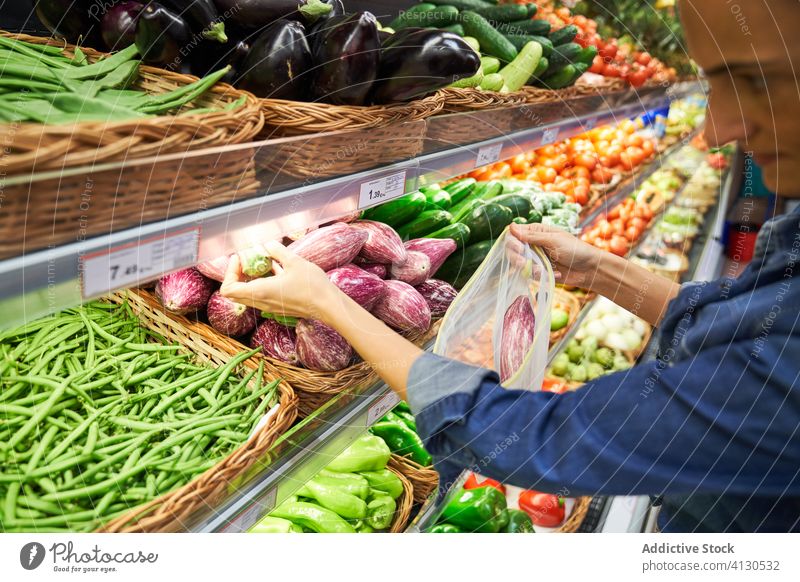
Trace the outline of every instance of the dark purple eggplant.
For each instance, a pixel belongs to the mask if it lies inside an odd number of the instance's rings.
[[[238,87],[252,92],[260,97],[295,100],[305,100],[310,94],[312,58],[303,25],[296,21],[280,19],[272,23],[255,41],[242,65],[240,77],[237,82]]]
[[[279,19],[301,20],[309,24],[316,22],[319,18],[331,12],[332,6],[321,0],[213,0],[217,7],[224,17],[237,25],[250,30],[262,28]]]
[[[137,23],[136,38],[136,45],[144,61],[148,63],[172,70],[179,70],[184,63],[184,59],[190,54],[192,34],[188,23],[182,18],[158,3],[153,2],[147,5],[141,12]]]
[[[313,84],[314,96],[326,102],[339,105],[363,105],[377,73],[380,54],[380,45],[376,18],[370,12],[361,12],[343,17],[342,21],[321,32],[314,49],[315,78]]]
[[[379,104],[407,101],[427,94],[450,84],[459,79],[472,76],[476,73],[480,65],[479,55],[459,36],[450,32],[433,29],[425,29],[404,34],[404,29],[398,32],[383,45],[381,52],[381,61],[373,95],[374,102]]]
[[[35,12],[40,21],[51,33],[64,38],[71,43],[76,43],[80,42],[85,45],[100,47],[103,39],[100,34],[100,22],[104,9],[103,3],[91,0],[37,0],[35,4]]]
[[[211,0],[162,0],[163,4],[169,9],[185,19],[195,33],[200,34],[204,39],[225,44],[229,39],[226,35],[225,26],[215,5]]]
[[[101,33],[107,49],[113,51],[125,48],[135,43],[137,19],[144,6],[140,2],[132,1],[125,1],[110,8],[103,16],[101,22]]]
[[[381,43],[382,47],[388,41],[393,34],[387,31],[383,30],[379,30],[378,33],[379,39]]]
[[[313,45],[314,39],[320,32],[329,28],[330,21],[336,17],[340,17],[345,15],[345,9],[342,0],[323,0],[321,1],[331,6],[331,10],[328,14],[321,16],[310,26],[306,25],[308,42]]]
[[[225,44],[205,40],[199,43],[191,53],[191,73],[199,77],[203,77],[213,72],[228,66],[232,68],[231,72],[223,78],[222,82],[231,82],[238,77],[243,63],[250,51],[250,45],[245,41],[237,41],[230,39]]]
[[[388,34],[385,40],[382,40],[382,48],[387,48],[391,46],[413,34],[415,34],[420,31],[427,30],[427,29],[419,27],[408,27],[400,30],[394,33]]]

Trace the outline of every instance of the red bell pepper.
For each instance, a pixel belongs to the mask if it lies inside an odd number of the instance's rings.
[[[568,387],[566,382],[562,380],[558,380],[550,378],[545,378],[542,385],[542,390],[555,393],[563,393],[567,391]]]
[[[506,493],[506,487],[498,481],[488,478],[483,478],[479,482],[478,476],[474,473],[471,472],[464,485],[464,489],[475,489],[488,486],[493,487],[505,495]]]
[[[544,527],[557,527],[565,520],[565,498],[552,494],[543,493],[531,490],[525,490],[519,494],[519,507],[528,514],[534,524]]]

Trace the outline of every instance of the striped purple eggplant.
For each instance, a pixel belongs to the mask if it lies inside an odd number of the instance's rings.
[[[442,317],[457,296],[457,290],[451,285],[444,281],[434,279],[430,279],[414,288],[422,295],[430,309],[432,317]]]
[[[328,278],[343,292],[367,310],[371,310],[385,290],[385,282],[380,278],[352,264],[331,270],[327,274]]]
[[[264,355],[290,364],[295,365],[299,362],[296,345],[297,341],[296,334],[294,329],[280,324],[272,319],[268,319],[259,324],[251,338],[250,343],[251,347],[261,347]]]
[[[431,311],[422,295],[410,285],[401,281],[390,280],[386,282],[386,290],[373,309],[373,314],[395,329],[408,332],[422,332],[430,328],[431,316]]]
[[[529,298],[523,295],[517,298],[507,309],[504,317],[501,338],[500,373],[501,383],[515,374],[522,364],[533,344],[535,327],[535,315]]]
[[[300,320],[296,326],[297,340],[297,351],[300,363],[308,369],[324,372],[333,372],[347,368],[353,357],[353,350],[349,343],[336,331],[318,320]]]

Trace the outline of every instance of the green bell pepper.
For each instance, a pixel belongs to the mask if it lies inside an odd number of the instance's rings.
[[[370,493],[371,486],[368,480],[364,476],[354,473],[338,473],[323,469],[313,479],[320,483],[335,487],[345,492],[355,496],[365,501]]]
[[[365,478],[371,488],[385,493],[393,499],[397,499],[403,492],[403,485],[400,479],[391,471],[387,469],[379,471],[362,472],[360,475]]]
[[[412,412],[409,405],[406,401],[401,401],[394,407],[395,408],[391,411],[397,413],[401,412],[405,412],[411,414]]]
[[[311,479],[296,493],[300,496],[309,498],[315,500],[319,505],[336,513],[340,516],[347,519],[361,519],[365,517],[367,512],[367,506],[366,502],[358,497],[338,488],[334,484],[320,482],[315,479]]]
[[[303,502],[292,502],[282,504],[272,511],[271,516],[285,519],[317,533],[354,533],[355,529],[345,520],[334,512],[315,504]]]
[[[357,533],[373,533],[375,530],[367,524],[363,522],[361,522],[356,528]]]
[[[508,509],[507,511],[509,519],[508,524],[505,529],[505,533],[535,533],[532,521],[529,515],[523,511],[515,509]]]
[[[425,449],[421,439],[417,433],[412,430],[402,422],[380,421],[371,428],[372,433],[384,440],[388,445],[392,452],[402,456],[407,456],[415,462],[423,466],[429,466],[432,462],[432,457]]]
[[[286,519],[279,518],[270,516],[266,516],[257,524],[250,529],[248,533],[303,533],[302,527],[301,527]]]
[[[368,432],[360,436],[327,467],[328,470],[343,473],[349,473],[363,471],[372,471],[384,469],[388,463],[392,452],[383,439]]]
[[[386,529],[390,526],[396,510],[396,503],[394,499],[376,490],[377,495],[368,503],[367,508],[366,524],[376,530],[381,530]]]
[[[483,487],[475,489],[463,490],[449,503],[445,507],[442,514],[442,519],[459,527],[468,532],[497,533],[508,521],[508,516],[504,511],[507,507],[506,499],[503,493],[493,487]]]
[[[441,523],[434,526],[428,530],[428,533],[465,533],[460,528],[452,524],[446,523]]]

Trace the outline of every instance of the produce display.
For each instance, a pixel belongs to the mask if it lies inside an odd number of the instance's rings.
[[[421,439],[417,433],[416,422],[407,403],[402,402],[370,428],[370,432],[384,440],[393,453],[407,458],[424,467],[432,465],[432,457],[425,449]]]
[[[653,210],[647,202],[639,201],[634,197],[629,197],[607,212],[606,218],[601,218],[587,231],[581,235],[581,239],[599,248],[613,253],[620,256],[625,256],[630,252],[632,245],[640,239],[652,220],[654,215]]]
[[[496,481],[486,480],[479,483],[476,478],[472,482],[468,481],[464,487],[444,508],[439,522],[428,530],[429,533],[534,533],[534,525],[526,512],[517,509],[509,508],[503,486]]]
[[[3,99],[0,103],[0,122],[31,122],[57,125],[93,121],[111,122],[132,120],[177,112],[203,95],[229,72],[229,68],[224,67],[202,79],[169,92],[156,95],[130,88],[139,76],[139,50],[133,45],[105,59],[89,64],[84,53],[78,48],[73,58],[68,58],[60,47],[33,44],[0,36],[0,58],[3,64],[0,74],[0,85],[3,91]],[[208,110],[188,108],[183,114],[197,114]],[[230,105],[234,109],[245,102],[241,100]]]
[[[389,448],[382,439],[366,432],[324,469],[301,487],[295,494],[276,508],[266,517],[249,531],[252,533],[368,533],[384,531],[390,528],[397,510],[397,501],[404,492],[403,484],[396,474],[386,468],[391,455]]]
[[[246,351],[219,368],[194,363],[179,345],[166,345],[158,334],[143,328],[128,306],[95,302],[0,333],[0,351],[3,355],[0,370],[0,412],[4,420],[0,433],[0,456],[4,470],[0,476],[0,497],[5,501],[0,516],[0,532],[93,531],[106,522],[183,485],[223,460],[227,455],[245,442],[264,415],[277,403],[277,382],[263,383],[263,366],[240,377],[233,370],[258,350]]]

